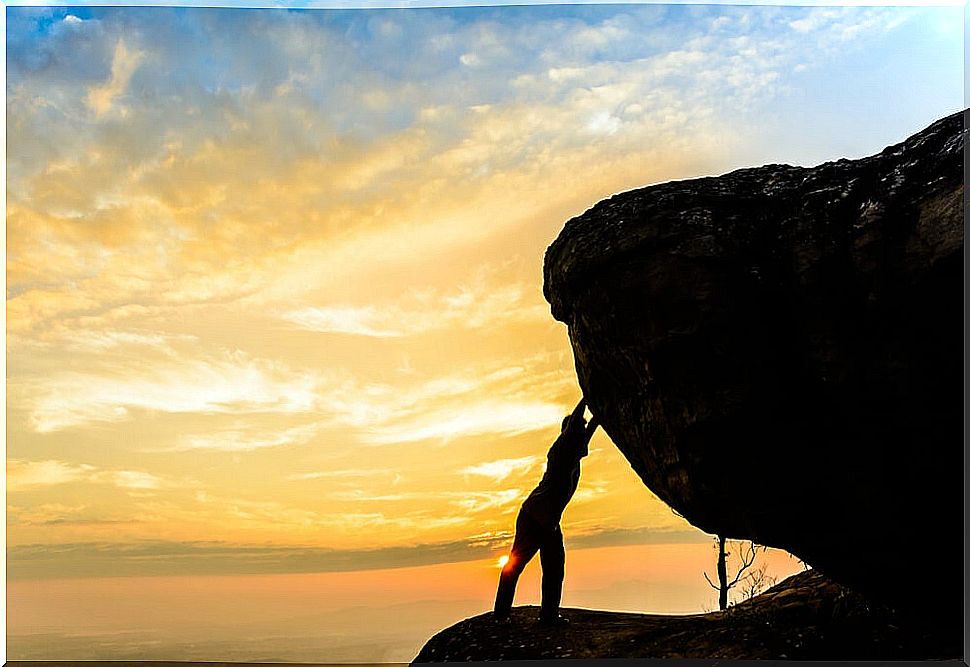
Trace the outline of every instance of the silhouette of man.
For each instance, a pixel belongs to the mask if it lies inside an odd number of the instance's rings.
[[[567,625],[569,620],[559,615],[559,611],[564,575],[565,554],[561,529],[559,523],[566,506],[576,490],[580,475],[580,460],[588,454],[588,444],[599,423],[594,415],[587,426],[583,414],[587,403],[582,399],[571,414],[564,419],[560,434],[549,450],[545,472],[539,483],[523,503],[516,519],[515,534],[508,561],[502,570],[496,596],[493,617],[501,622],[509,619],[516,585],[520,574],[538,551],[542,570],[540,623],[552,625]]]

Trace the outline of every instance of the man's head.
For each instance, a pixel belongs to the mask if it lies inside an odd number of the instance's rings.
[[[565,433],[570,428],[572,420],[576,422],[572,426],[573,429],[584,427],[586,424],[585,418],[580,415],[574,418],[573,415],[567,415],[563,420],[561,426],[561,432]]]

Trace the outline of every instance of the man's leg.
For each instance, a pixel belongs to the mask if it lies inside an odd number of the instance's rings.
[[[528,562],[534,557],[540,546],[541,535],[537,530],[538,524],[524,512],[520,510],[516,523],[515,535],[508,561],[502,570],[495,601],[494,612],[495,617],[504,618],[509,616],[518,579]]]
[[[545,538],[540,546],[540,559],[542,570],[542,581],[541,588],[542,592],[540,620],[558,620],[564,576],[565,553],[561,528],[557,525],[555,529],[546,533]]]

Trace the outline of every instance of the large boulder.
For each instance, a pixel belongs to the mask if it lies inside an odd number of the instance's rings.
[[[963,564],[963,113],[955,114],[870,158],[826,163],[813,168],[773,165],[740,170],[721,176],[665,183],[615,195],[569,221],[544,256],[544,292],[556,318],[567,324],[580,386],[608,434],[644,482],[659,497],[701,530],[786,549],[846,586],[901,608],[960,614]]]

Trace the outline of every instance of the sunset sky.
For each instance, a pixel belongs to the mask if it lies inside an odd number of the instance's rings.
[[[612,193],[648,184],[772,162],[807,165],[877,152],[963,106],[963,6],[834,8],[641,5],[637,4],[368,10],[10,7],[6,8],[7,224],[7,555],[9,584],[35,582],[33,600],[43,602],[41,579],[321,573],[493,561],[507,547],[516,509],[542,473],[545,452],[579,395],[565,327],[553,319],[541,293],[543,252],[567,220]],[[648,492],[607,437],[599,431],[563,524],[568,548],[609,555],[625,544],[707,546],[710,541]]]

